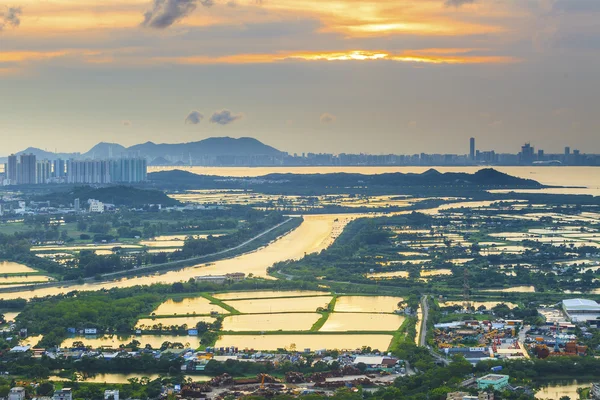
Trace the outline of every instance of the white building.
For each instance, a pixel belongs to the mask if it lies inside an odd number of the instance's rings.
[[[568,299],[562,301],[562,307],[567,316],[571,319],[572,322],[583,322],[592,320],[596,320],[600,315],[600,304],[592,300],[582,299]]]
[[[90,199],[88,200],[89,206],[89,212],[92,213],[103,213],[105,209],[104,207],[104,203],[103,203],[98,200]]]
[[[59,390],[55,391],[53,396],[53,400],[71,400],[73,399],[72,394],[72,389],[70,388],[66,388]]]
[[[22,387],[15,387],[11,388],[8,394],[8,400],[23,400],[25,399],[25,395],[26,393],[24,388]]]
[[[107,400],[119,400],[119,390],[105,390],[104,395],[104,399]]]

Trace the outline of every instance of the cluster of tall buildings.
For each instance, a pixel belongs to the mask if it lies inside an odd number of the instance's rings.
[[[600,165],[600,156],[595,154],[583,154],[578,150],[571,151],[570,147],[565,147],[563,153],[550,154],[541,149],[536,150],[530,143],[526,143],[521,147],[521,151],[516,154],[504,154],[493,151],[481,151],[476,149],[474,138],[470,138],[469,145],[469,160],[472,164],[481,165],[479,164],[500,165],[580,165],[595,166]]]
[[[499,153],[494,150],[478,150],[476,146],[476,138],[469,138],[468,154],[444,154],[426,153],[402,155],[393,154],[383,155],[359,154],[337,154],[321,153],[283,154],[282,158],[274,160],[272,165],[317,166],[453,166],[477,166],[481,165],[498,166],[541,165],[575,165],[600,166],[600,154],[584,154],[577,150],[572,150],[567,146],[563,153],[554,154],[546,153],[542,150],[536,150],[529,142],[523,145],[520,152],[510,153]]]
[[[60,159],[52,160],[37,160],[35,154],[22,154],[18,156],[12,154],[5,165],[4,185],[27,185],[57,183],[93,184],[128,183],[139,183],[147,180],[147,161],[143,158],[125,158],[101,160],[64,160]]]

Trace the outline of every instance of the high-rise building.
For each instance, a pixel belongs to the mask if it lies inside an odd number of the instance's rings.
[[[121,183],[139,183],[147,180],[147,161],[143,158],[123,158],[114,160],[68,160],[67,165],[66,182],[71,183],[96,184]]]
[[[66,173],[65,166],[65,161],[61,159],[57,159],[53,161],[53,166],[52,177],[57,178],[64,178]]]
[[[51,174],[51,165],[50,161],[46,160],[42,160],[42,161],[37,162],[36,169],[36,183],[39,184],[44,184],[49,182]]]
[[[74,208],[75,212],[79,212],[80,210],[80,199],[78,198],[77,197],[74,201]]]
[[[22,154],[20,157],[20,163],[19,172],[17,180],[18,184],[29,185],[37,183],[36,177],[37,169],[36,156],[33,154]]]
[[[567,145],[564,149],[564,154],[565,156],[569,156],[571,151],[570,147],[568,146]]]
[[[12,154],[8,157],[8,161],[6,165],[6,176],[9,181],[10,184],[17,184],[17,179],[18,175],[17,168],[17,156],[13,154]]]
[[[521,149],[521,153],[519,154],[520,158],[520,162],[526,164],[530,163],[534,161],[534,147],[531,146],[530,143],[527,143],[523,145]]]
[[[473,138],[470,138],[470,151],[469,156],[471,161],[475,161],[475,150],[476,152],[475,143],[475,138],[471,137]]]

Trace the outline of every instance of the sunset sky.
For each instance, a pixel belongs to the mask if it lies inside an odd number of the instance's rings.
[[[467,153],[469,136],[477,137],[478,148],[515,153],[525,140],[549,152],[561,152],[565,145],[600,154],[600,0],[0,0],[0,156],[32,146],[59,151],[85,151],[101,140],[129,145],[144,142],[187,142],[214,136],[251,136],[288,152]]]

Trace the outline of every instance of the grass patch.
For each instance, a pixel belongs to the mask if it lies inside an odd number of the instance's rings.
[[[333,294],[332,300],[330,302],[327,307],[327,309],[328,310],[319,312],[322,316],[311,328],[310,331],[312,332],[316,332],[320,330],[326,322],[328,319],[330,314],[334,311],[337,299],[337,295]]]
[[[388,348],[389,351],[394,353],[394,352],[398,351],[401,345],[406,342],[414,343],[414,338],[416,335],[416,328],[417,318],[413,317],[407,317],[402,324],[399,329],[395,332]],[[414,335],[410,334],[414,331]]]
[[[321,312],[321,318],[315,322],[311,328],[310,329],[311,332],[317,332],[321,329],[328,319],[330,314],[330,312]]]
[[[243,314],[237,310],[229,305],[225,303],[221,300],[214,297],[207,293],[202,293],[201,296],[207,299],[213,304],[218,306],[226,310],[231,314],[234,315],[238,315]]]

